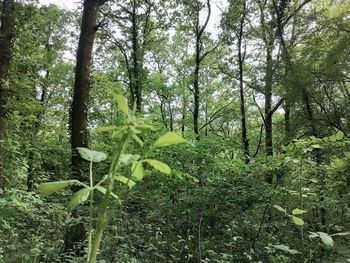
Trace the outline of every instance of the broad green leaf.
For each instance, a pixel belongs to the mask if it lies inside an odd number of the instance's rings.
[[[291,254],[299,254],[300,252],[294,249],[290,249],[288,246],[284,245],[273,245],[274,248],[287,252]]]
[[[272,206],[279,211],[285,213],[287,212],[286,209],[283,208],[277,205]]]
[[[173,132],[167,132],[167,133],[158,138],[154,144],[157,147],[164,147],[170,145],[182,143],[188,142],[187,141],[177,134]]]
[[[140,157],[140,155],[126,154],[121,154],[119,159],[121,163],[122,163],[126,165],[130,164],[132,162],[137,161]]]
[[[314,232],[308,232],[310,233],[309,238],[312,238],[319,237],[319,234]]]
[[[71,186],[80,182],[77,180],[64,180],[66,181],[49,182],[40,184],[38,187],[38,189],[40,193],[41,196],[46,196],[56,192],[66,187]]]
[[[171,171],[170,167],[166,164],[157,160],[152,160],[149,159],[145,160],[147,163],[157,170],[165,174],[170,174],[171,172]]]
[[[67,206],[67,209],[70,210],[74,209],[77,205],[84,203],[88,198],[90,194],[91,189],[89,188],[85,188],[81,189],[74,194],[70,200]]]
[[[311,146],[312,148],[317,149],[321,149],[321,146],[319,144],[315,144]]]
[[[337,140],[339,140],[343,139],[345,135],[344,134],[342,131],[338,131],[335,136]]]
[[[105,195],[107,190],[105,190],[107,189],[101,186],[96,186],[95,188],[100,192]],[[120,199],[117,195],[112,192],[111,191],[111,196],[118,201],[119,204],[121,204],[121,200]]]
[[[136,183],[130,179],[124,176],[115,176],[115,180],[116,180],[126,185],[129,185],[127,186],[131,189]]]
[[[97,128],[96,131],[99,132],[106,132],[115,130],[119,129],[117,128],[119,127],[112,125],[108,126],[102,126]]]
[[[132,175],[136,180],[141,181],[144,176],[144,170],[142,162],[134,162],[131,168],[132,174]]]
[[[296,210],[295,208],[292,212],[293,215],[300,215],[306,213],[307,211],[296,208]]]
[[[86,160],[93,162],[99,162],[103,161],[107,159],[107,155],[105,153],[91,150],[86,148],[78,147],[77,148],[77,149],[81,157]]]
[[[300,218],[295,216],[292,216],[292,218],[293,222],[297,225],[304,225],[304,221]]]
[[[119,109],[126,114],[128,114],[129,109],[128,106],[127,101],[125,97],[121,95],[115,95],[115,96]]]
[[[320,237],[322,242],[327,246],[332,247],[334,246],[334,242],[331,236],[326,233],[322,232],[316,232],[318,233]]]

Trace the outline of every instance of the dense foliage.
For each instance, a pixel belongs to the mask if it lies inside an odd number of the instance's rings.
[[[31,262],[257,262],[350,262],[350,8],[349,2],[341,0],[237,0],[233,1],[187,0],[164,1],[160,0],[87,0],[70,10],[52,5],[46,6],[34,1],[1,0],[0,52],[0,263]]]

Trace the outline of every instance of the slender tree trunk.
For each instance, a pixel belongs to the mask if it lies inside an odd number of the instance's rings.
[[[315,159],[317,164],[316,171],[316,176],[319,180],[319,184],[318,195],[320,202],[320,223],[321,227],[320,230],[324,230],[326,223],[326,211],[324,205],[325,195],[324,190],[325,192],[325,179],[323,173],[320,171],[321,167],[321,151],[320,149],[316,149],[314,150],[315,154]],[[312,106],[309,93],[308,92],[305,88],[302,88],[304,104],[305,104],[306,109],[310,127],[310,135],[313,136],[318,137],[319,135],[318,130],[316,125],[316,121],[314,117]]]
[[[4,176],[3,167],[5,159],[5,155],[4,140],[6,139],[7,133],[8,118],[7,116],[8,98],[11,88],[9,82],[9,76],[11,56],[11,50],[12,40],[14,36],[13,18],[14,2],[13,0],[4,0],[2,4],[1,24],[0,31],[0,188],[4,188],[6,183]]]
[[[194,106],[193,115],[193,130],[196,135],[196,139],[199,140],[200,136],[199,135],[199,117],[200,99],[199,76],[200,66],[202,61],[207,54],[201,54],[203,49],[202,41],[202,37],[205,30],[208,24],[211,14],[211,9],[210,0],[207,0],[207,4],[208,12],[205,22],[201,27],[199,26],[200,14],[200,9],[197,10],[196,18],[195,33],[196,40],[195,49],[195,65],[193,83]]]
[[[266,156],[272,156],[273,154],[273,141],[272,120],[272,115],[273,115],[271,111],[272,109],[272,88],[273,72],[272,49],[272,44],[267,47],[266,53],[266,57],[265,88],[265,141],[265,146]],[[273,183],[273,174],[271,173],[267,173],[265,178],[268,183],[271,184]]]
[[[136,110],[139,112],[143,111],[142,110],[142,91],[141,68],[140,53],[139,36],[139,32],[137,16],[137,4],[136,0],[133,0],[132,13],[132,21],[131,19],[132,25],[132,77],[131,81],[132,85],[132,104],[136,103]]]
[[[85,164],[83,160],[76,151],[77,147],[87,147],[88,145],[87,131],[88,121],[88,112],[90,83],[90,77],[92,62],[92,52],[95,35],[97,28],[97,19],[99,7],[102,1],[96,0],[84,0],[82,20],[81,28],[76,59],[75,80],[71,116],[71,136],[72,158],[72,170],[74,179],[85,180],[82,174]],[[65,239],[65,251],[78,251],[74,248],[78,243],[84,241],[86,237],[85,229],[82,223],[68,230]]]
[[[187,101],[184,95],[183,94],[182,105],[183,103],[182,108],[182,113],[181,126],[181,130],[182,136],[184,136],[185,128],[186,113]]]
[[[291,130],[290,113],[290,104],[288,100],[289,99],[285,99],[284,108],[284,119],[285,137],[285,138],[287,144],[290,140],[292,134]]]
[[[34,187],[35,178],[34,177],[34,150],[33,148],[35,144],[37,134],[38,134],[39,129],[41,122],[41,118],[43,114],[43,109],[41,109],[39,113],[37,113],[34,123],[32,125],[32,129],[31,140],[30,144],[32,146],[28,156],[28,165],[27,186],[27,190],[29,191],[33,191]],[[47,94],[47,88],[45,85],[42,89],[42,92],[41,97],[39,102],[43,108],[46,100]],[[46,80],[49,76],[49,70],[47,70],[46,75]]]
[[[194,101],[193,120],[193,125],[194,133],[196,134],[196,138],[199,139],[199,110],[200,98],[199,83],[199,79],[200,59],[200,39],[197,34],[196,40],[196,44],[195,65],[194,75],[193,88]]]
[[[242,16],[240,22],[240,26],[238,36],[238,56],[239,74],[239,78],[240,100],[240,105],[241,121],[242,143],[243,144],[245,161],[247,163],[249,163],[250,159],[249,146],[249,142],[247,136],[246,114],[245,107],[244,83],[243,81],[244,73],[243,69],[244,59],[244,54],[242,54],[243,29],[245,20],[246,10],[246,3],[244,0],[243,7],[243,11]]]
[[[171,105],[170,99],[169,97],[168,101],[169,117],[170,131],[173,131],[173,113]]]

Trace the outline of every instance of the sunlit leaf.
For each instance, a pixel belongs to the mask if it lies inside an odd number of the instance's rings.
[[[128,106],[127,101],[125,97],[121,95],[115,95],[115,98],[117,102],[119,108],[123,113],[128,114],[129,109]]]
[[[157,160],[152,160],[149,159],[145,160],[147,163],[157,170],[165,174],[170,174],[171,172],[171,171],[170,167],[166,164]]]
[[[86,148],[78,147],[77,148],[77,149],[81,157],[86,160],[93,162],[99,162],[103,161],[107,159],[107,155],[105,153],[91,150]]]
[[[88,198],[90,194],[91,189],[89,188],[83,188],[78,191],[73,195],[68,204],[67,207],[68,210],[72,210],[73,209],[80,204],[84,203]]]
[[[136,180],[141,181],[144,176],[144,170],[142,162],[137,162],[133,163],[133,164],[131,168],[132,171],[132,175]]]
[[[126,185],[131,189],[136,183],[130,179],[124,176],[115,176],[115,180],[120,182]]]
[[[320,237],[322,242],[327,246],[332,247],[334,246],[334,242],[331,236],[326,233],[322,232],[316,232],[318,233]]]
[[[307,211],[296,208],[296,210],[295,208],[292,212],[293,215],[300,215],[306,213]]]
[[[304,225],[304,221],[300,218],[295,216],[292,216],[292,218],[293,222],[297,225],[301,225],[300,226]]]
[[[80,182],[77,180],[64,180],[66,181],[62,181],[43,183],[38,186],[38,189],[41,196],[46,196],[56,192],[66,187],[71,186]]]
[[[272,206],[279,211],[285,213],[286,213],[286,209],[283,208],[277,205]]]
[[[175,144],[183,143],[187,142],[187,141],[177,134],[173,132],[167,132],[167,133],[158,138],[154,144],[157,147],[163,147]]]

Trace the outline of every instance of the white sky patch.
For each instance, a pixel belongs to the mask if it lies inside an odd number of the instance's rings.
[[[69,10],[73,10],[77,8],[81,3],[80,1],[68,0],[39,0],[40,4],[44,5],[48,5],[52,4],[56,5],[60,8]]]
[[[228,5],[228,4],[227,0],[212,0],[211,3],[211,7],[212,11],[210,19],[208,24],[207,31],[215,35],[219,34],[218,26],[219,28],[222,12],[221,10],[224,10]],[[68,10],[77,10],[77,8],[82,6],[82,1],[72,0],[39,0],[39,3],[43,5],[48,5],[52,4],[56,5],[60,8]],[[208,13],[204,12],[206,13],[202,15],[206,15]]]

